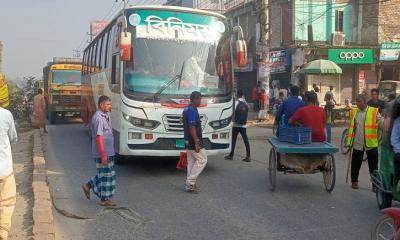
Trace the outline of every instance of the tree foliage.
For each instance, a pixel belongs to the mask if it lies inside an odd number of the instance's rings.
[[[32,112],[33,107],[33,98],[36,92],[36,83],[37,81],[35,77],[30,76],[28,77],[24,77],[24,82],[23,86],[18,86],[17,84],[10,82],[8,84],[9,88],[10,100],[10,104],[9,109],[12,113],[15,119],[21,121],[28,120]]]

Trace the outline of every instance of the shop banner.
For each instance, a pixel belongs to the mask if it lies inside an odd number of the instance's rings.
[[[97,35],[107,26],[109,22],[107,21],[91,21],[90,24],[90,34],[92,39],[96,38]]]
[[[291,65],[291,55],[290,50],[283,50],[281,51],[271,51],[270,53],[269,60],[271,72],[271,74],[277,73],[281,73],[286,72],[286,67]]]
[[[372,64],[374,61],[374,53],[372,49],[328,49],[328,60],[332,61],[338,64]]]
[[[400,42],[384,42],[386,43],[382,43],[380,49],[380,55],[379,60],[384,61],[395,61],[399,59],[400,49]]]

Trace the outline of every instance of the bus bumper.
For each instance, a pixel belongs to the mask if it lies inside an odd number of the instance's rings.
[[[120,155],[129,156],[151,156],[166,157],[179,156],[181,152],[186,151],[184,148],[178,146],[177,142],[183,140],[183,135],[175,135],[163,133],[141,133],[133,130],[121,134],[114,131],[114,138],[120,140],[120,142],[116,144],[116,150]],[[229,128],[218,132],[207,134],[203,134],[203,138],[204,146],[209,156],[224,154],[229,154],[231,147],[231,132]],[[129,137],[129,132],[143,135],[141,140],[134,140]],[[148,140],[143,139],[146,134],[152,134],[153,138]],[[224,138],[220,138],[222,135]]]

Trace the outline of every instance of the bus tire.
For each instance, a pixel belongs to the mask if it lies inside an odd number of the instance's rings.
[[[121,155],[117,153],[115,153],[114,159],[114,163],[117,165],[123,164],[125,159],[125,156]]]
[[[50,112],[49,117],[50,124],[55,124],[56,122],[57,115],[56,112]]]

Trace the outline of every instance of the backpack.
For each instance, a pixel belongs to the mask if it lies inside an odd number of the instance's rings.
[[[247,104],[243,102],[239,101],[235,110],[234,121],[236,123],[242,125],[246,125],[248,116],[248,113],[249,109]]]

